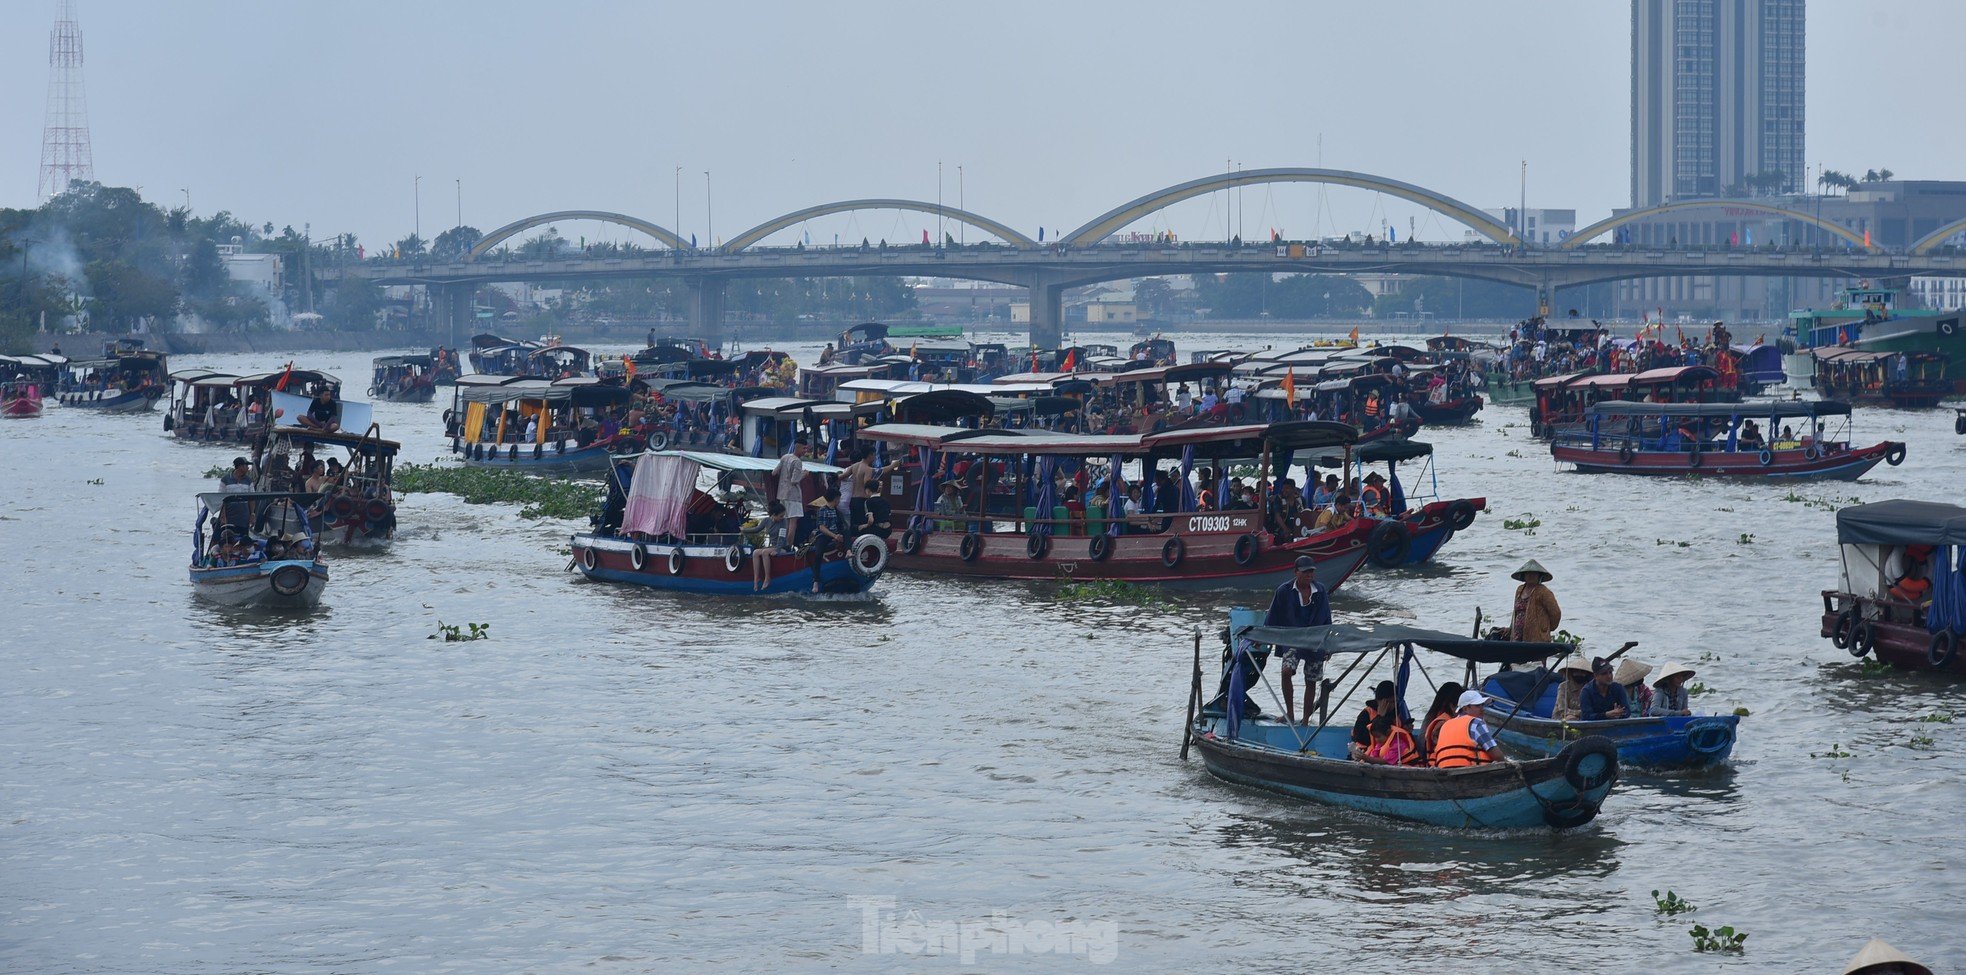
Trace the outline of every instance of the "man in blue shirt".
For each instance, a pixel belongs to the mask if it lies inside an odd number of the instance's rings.
[[[1629,715],[1629,702],[1624,687],[1613,680],[1614,669],[1607,658],[1595,658],[1593,665],[1593,680],[1582,688],[1579,698],[1580,721],[1623,719]]]
[[[1275,592],[1264,622],[1265,627],[1301,627],[1330,625],[1332,621],[1328,591],[1315,580],[1316,559],[1307,555],[1297,558],[1292,579],[1280,585]],[[1294,718],[1294,677],[1302,669],[1305,689],[1302,719],[1308,725],[1316,698],[1315,691],[1321,679],[1324,655],[1316,651],[1293,648],[1285,651],[1282,657],[1282,692],[1286,723]]]

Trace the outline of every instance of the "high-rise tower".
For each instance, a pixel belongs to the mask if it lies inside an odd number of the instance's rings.
[[[1632,0],[1631,206],[1648,207],[1674,199],[1804,191],[1804,0]]]
[[[81,32],[74,18],[72,0],[61,0],[57,20],[50,34],[49,47],[50,72],[37,198],[45,200],[66,190],[72,180],[93,180],[93,163],[83,77],[83,46]]]

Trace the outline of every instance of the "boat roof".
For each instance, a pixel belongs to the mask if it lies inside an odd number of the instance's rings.
[[[1838,543],[1843,544],[1912,545],[1966,545],[1966,507],[1943,503],[1898,499],[1841,508],[1837,513]]]
[[[296,368],[291,371],[289,382],[298,382],[303,384],[313,382],[321,382],[333,385],[340,385],[340,380],[333,375],[313,370]],[[244,386],[268,386],[278,383],[283,376],[289,375],[288,371],[283,369],[270,372],[242,377],[236,380],[235,385]]]
[[[1234,634],[1259,644],[1332,653],[1368,653],[1388,647],[1409,644],[1476,663],[1515,664],[1535,662],[1575,652],[1570,644],[1479,640],[1451,633],[1394,623],[1373,623],[1299,627],[1249,626]]]
[[[1383,438],[1355,446],[1353,458],[1366,463],[1402,462],[1429,456],[1435,452],[1433,446],[1426,442],[1388,438]],[[1342,462],[1342,454],[1319,455],[1318,461],[1321,466],[1335,467]]]
[[[272,431],[272,437],[288,439],[300,443],[319,443],[358,449],[365,453],[373,451],[384,455],[393,455],[400,450],[401,444],[392,441],[368,438],[363,435],[345,431],[325,432],[296,427],[280,426]]]
[[[690,380],[666,382],[659,386],[649,383],[649,388],[666,400],[673,400],[685,402],[717,402],[733,391],[717,384]]]
[[[13,363],[19,365],[36,367],[55,366],[65,365],[70,361],[67,357],[53,354],[28,354],[19,356],[12,356],[0,355],[0,363]]]
[[[780,458],[776,457],[752,457],[743,455],[681,450],[666,450],[662,451],[648,451],[635,456],[679,457],[695,462],[703,467],[722,472],[768,474],[775,470]],[[808,473],[843,474],[845,469],[806,458],[802,463]]]
[[[1533,386],[1537,388],[1549,388],[1563,385],[1592,373],[1580,371],[1554,376],[1546,377],[1534,381]]]
[[[1008,430],[993,428],[972,429],[926,424],[902,423],[885,423],[871,426],[859,431],[857,437],[920,446],[936,446],[957,441],[966,441],[978,438],[1000,436],[1010,437],[1059,436],[1045,431],[1025,430]]]
[[[414,365],[428,367],[433,364],[433,357],[428,354],[406,354],[375,357],[372,361],[372,366],[378,367],[387,366]]]
[[[1636,378],[1633,374],[1623,373],[1601,374],[1583,376],[1570,384],[1571,388],[1594,387],[1614,387],[1627,386]]]
[[[905,396],[896,404],[896,413],[917,421],[944,421],[970,416],[989,418],[997,412],[997,406],[991,397],[963,389],[946,388]]]
[[[1682,366],[1657,368],[1641,372],[1631,377],[1630,382],[1643,384],[1664,383],[1688,379],[1705,379],[1716,378],[1719,374],[1717,370],[1702,365],[1687,365]]]
[[[1776,401],[1753,403],[1648,403],[1613,400],[1593,404],[1587,411],[1591,415],[1719,417],[1743,416],[1777,418],[1847,415],[1852,411],[1848,403],[1837,401]]]
[[[232,382],[238,378],[235,374],[223,373],[207,369],[184,369],[170,374],[167,378],[174,382],[189,383],[196,383],[217,378],[222,378]]]

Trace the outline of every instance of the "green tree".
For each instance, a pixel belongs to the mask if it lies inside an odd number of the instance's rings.
[[[98,261],[87,265],[85,272],[91,292],[86,305],[95,324],[128,331],[144,321],[161,322],[174,319],[179,312],[180,298],[176,285],[167,278],[150,274],[128,264],[115,261]]]
[[[443,261],[459,261],[476,245],[483,235],[475,228],[468,226],[458,226],[442,232],[431,243],[431,255],[434,260]]]

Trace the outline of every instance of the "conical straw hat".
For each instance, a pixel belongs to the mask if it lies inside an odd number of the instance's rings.
[[[1523,567],[1512,574],[1512,578],[1518,581],[1526,581],[1525,576],[1533,573],[1541,576],[1545,582],[1552,580],[1554,576],[1536,560],[1530,558]]]
[[[1872,938],[1844,969],[1842,975],[1859,975],[1894,964],[1909,975],[1932,975],[1931,970],[1907,956],[1880,939]]]
[[[1627,685],[1641,680],[1653,670],[1652,666],[1627,657],[1620,660],[1614,679],[1615,683]]]

